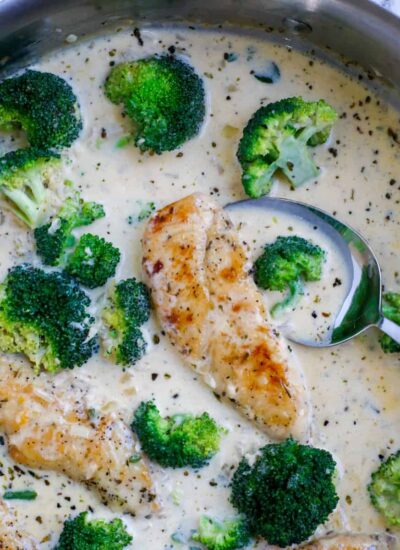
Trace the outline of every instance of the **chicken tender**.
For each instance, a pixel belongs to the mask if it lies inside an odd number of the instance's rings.
[[[290,435],[301,438],[308,426],[308,402],[300,371],[292,359],[283,340],[270,324],[262,297],[249,273],[249,266],[245,251],[231,222],[223,210],[210,198],[201,194],[193,194],[158,211],[149,221],[143,238],[143,266],[161,324],[173,344],[188,364],[198,372],[215,393],[237,406],[243,413],[273,437],[284,438]]]
[[[92,419],[85,403],[84,391],[72,384],[63,389],[41,379],[30,380],[24,377],[23,371],[17,372],[3,365],[0,369],[1,382],[0,389],[0,429],[7,436],[8,452],[13,460],[29,467],[60,472],[97,490],[104,502],[132,514],[146,514],[155,507],[152,485],[148,470],[143,460],[130,464],[130,457],[137,454],[137,444],[129,427],[116,414],[108,413]]]
[[[15,515],[4,502],[0,501],[0,550],[36,550],[38,547],[35,541],[24,533],[23,532],[18,524],[18,521]]]

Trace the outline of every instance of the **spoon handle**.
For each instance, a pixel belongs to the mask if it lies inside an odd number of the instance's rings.
[[[381,330],[386,334],[390,336],[395,341],[400,344],[400,325],[397,324],[384,317],[383,317],[379,325],[378,325]]]

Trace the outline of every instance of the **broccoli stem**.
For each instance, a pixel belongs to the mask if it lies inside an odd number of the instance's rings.
[[[271,308],[270,312],[273,318],[279,315],[289,307],[294,305],[298,302],[300,298],[304,293],[304,284],[301,279],[297,279],[288,283],[289,290],[287,295],[282,301],[277,303]]]
[[[44,199],[46,194],[46,190],[43,184],[43,175],[39,172],[34,174],[30,174],[26,182],[26,186],[28,187],[37,203],[41,203]]]
[[[275,170],[278,166],[289,180],[295,189],[307,181],[319,175],[319,171],[309,154],[307,148],[307,141],[309,138],[309,133],[304,130],[299,137],[289,136],[284,139],[281,144],[281,154],[278,160],[273,163],[268,171],[269,176],[273,166]]]
[[[39,218],[40,210],[34,199],[29,198],[25,191],[18,189],[9,189],[3,188],[3,193],[7,198],[10,204],[10,207],[15,214],[19,218],[31,227],[35,227],[37,225]]]
[[[315,126],[311,126],[303,129],[299,135],[297,135],[296,139],[305,144],[307,144],[310,139],[314,134],[318,132],[318,128]]]

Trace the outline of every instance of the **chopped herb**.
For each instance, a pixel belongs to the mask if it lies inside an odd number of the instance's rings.
[[[131,141],[132,143],[132,136],[128,135],[124,136],[122,136],[116,143],[116,147],[119,148],[123,148],[129,144]]]
[[[180,543],[180,544],[185,543],[185,537],[180,532],[176,532],[171,535],[171,539],[173,542]]]
[[[180,505],[183,494],[183,493],[182,489],[178,488],[176,488],[176,489],[172,491],[171,495],[173,503],[178,506],[179,505]]]
[[[233,62],[237,60],[239,56],[236,53],[232,52],[225,52],[224,55],[224,60],[230,63],[231,62]]]
[[[141,455],[139,454],[133,454],[129,459],[129,463],[133,464],[138,463],[141,459]]]
[[[275,62],[270,62],[269,66],[267,67],[265,71],[257,71],[253,73],[256,79],[263,83],[272,84],[278,82],[281,76],[280,70],[278,66]]]
[[[35,500],[37,496],[37,492],[33,490],[27,490],[15,491],[9,490],[11,491],[6,491],[3,495],[3,499],[8,500],[26,500],[28,501]]]
[[[127,222],[130,226],[137,222],[141,222],[149,218],[156,208],[154,202],[143,203],[142,201],[137,201],[138,206],[140,207],[140,212],[136,215],[129,215],[127,218]]]
[[[88,412],[88,416],[90,420],[93,420],[97,418],[97,412],[95,408],[89,408],[87,412]]]
[[[139,222],[143,221],[151,216],[152,212],[154,212],[156,207],[155,206],[154,202],[150,202],[143,206],[143,207],[139,213],[138,218]]]

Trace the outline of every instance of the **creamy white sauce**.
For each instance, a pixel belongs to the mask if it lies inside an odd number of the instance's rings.
[[[182,30],[151,29],[142,32],[143,48],[131,32],[123,32],[72,47],[43,60],[36,68],[57,73],[71,82],[79,98],[84,118],[84,129],[78,141],[69,149],[65,176],[77,182],[85,198],[104,203],[108,217],[95,223],[90,230],[105,236],[124,251],[117,278],[141,277],[141,235],[145,224],[133,221],[144,203],[153,200],[158,208],[193,191],[211,193],[223,204],[244,197],[235,153],[243,126],[260,104],[298,94],[309,100],[323,98],[334,105],[340,115],[329,144],[315,149],[316,162],[322,169],[319,177],[293,193],[285,182],[275,182],[272,194],[315,204],[353,225],[371,242],[382,265],[385,287],[400,290],[399,263],[399,147],[388,135],[387,128],[399,129],[398,115],[361,85],[322,62],[260,39],[221,32]],[[82,368],[56,376],[83,379],[91,385],[90,406],[122,410],[129,422],[137,405],[144,399],[155,398],[163,414],[207,411],[229,431],[216,457],[201,471],[163,469],[152,464],[154,482],[164,507],[159,515],[141,521],[126,515],[122,517],[135,539],[131,547],[140,550],[197,547],[188,540],[202,513],[223,518],[235,513],[229,502],[228,478],[242,456],[255,451],[269,439],[226,404],[221,404],[183,363],[152,318],[146,329],[150,343],[156,333],[160,338],[138,365],[125,372],[97,356]],[[385,524],[369,503],[366,487],[371,472],[379,463],[379,455],[385,456],[400,447],[399,355],[383,355],[374,331],[338,348],[318,350],[292,345],[293,351],[303,366],[313,405],[313,444],[329,449],[338,460],[340,506],[318,533],[331,529],[370,533],[385,530]],[[157,156],[142,155],[132,144],[118,149],[117,140],[129,133],[130,121],[121,117],[121,108],[111,104],[103,95],[102,86],[112,61],[116,63],[162,51],[173,45],[205,76],[209,104],[206,122],[200,135],[177,151]],[[58,474],[37,471],[20,475],[8,458],[5,445],[0,447],[1,489],[35,488],[39,496],[34,502],[12,502],[25,529],[40,540],[44,549],[52,547],[66,518],[90,507],[98,517],[115,517],[88,489]],[[33,255],[31,236],[7,212],[0,228],[0,274],[2,278],[11,265],[26,260],[38,261]],[[332,287],[332,279],[340,269],[330,245],[323,283],[310,284],[292,319],[313,331],[316,327],[310,316],[316,294],[323,294],[325,300],[314,308],[331,309],[340,297]],[[255,217],[252,243],[242,227],[242,234],[254,258],[263,243],[273,241],[278,234],[288,234],[289,223],[300,234],[319,242],[312,230],[280,217],[273,224]],[[258,81],[249,73],[272,60],[280,66],[282,78],[271,86]],[[0,140],[0,154],[24,141],[18,137],[15,142]],[[240,54],[233,63],[224,62],[224,52]],[[180,532],[185,543],[172,543],[171,534]],[[92,293],[95,301],[101,303],[103,290]],[[272,303],[277,297],[270,294],[265,298]]]

